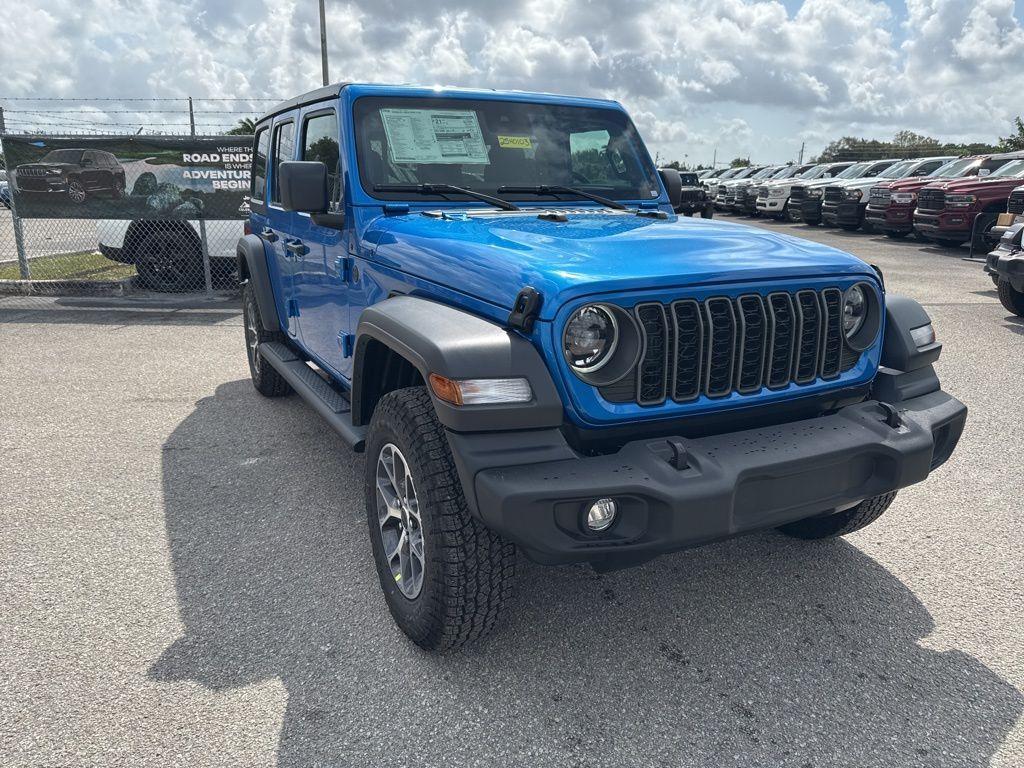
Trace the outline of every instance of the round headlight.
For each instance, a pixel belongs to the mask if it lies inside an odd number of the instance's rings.
[[[572,314],[566,325],[563,340],[563,347],[565,356],[570,365],[579,373],[591,373],[600,369],[611,359],[618,341],[618,324],[613,313],[602,305],[592,304],[582,307]]]
[[[863,326],[868,313],[868,302],[863,288],[858,285],[853,285],[845,292],[843,310],[843,329],[847,340],[857,334]]]

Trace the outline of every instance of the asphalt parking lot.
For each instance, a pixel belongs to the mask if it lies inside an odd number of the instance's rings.
[[[233,302],[0,298],[0,762],[5,765],[560,766],[1024,766],[1024,568],[1020,519],[1024,323],[1004,312],[979,265],[921,243],[785,224],[754,224],[839,246],[883,268],[890,291],[907,293],[926,305],[946,346],[938,367],[944,387],[968,403],[971,416],[958,452],[927,483],[905,490],[880,521],[842,541],[807,543],[765,533],[670,556],[636,569],[599,576],[585,567],[549,569],[522,562],[517,596],[495,636],[466,652],[434,657],[410,645],[390,621],[373,569],[362,502],[362,462],[298,399],[265,401],[249,385],[239,316]]]

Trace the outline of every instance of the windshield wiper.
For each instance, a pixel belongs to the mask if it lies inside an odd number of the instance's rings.
[[[466,188],[448,184],[434,184],[425,183],[421,184],[374,184],[374,191],[385,192],[412,193],[426,195],[437,194],[444,195],[449,193],[465,195],[472,198],[489,204],[506,211],[517,211],[522,209],[508,201]]]
[[[626,210],[626,206],[608,198],[573,187],[558,185],[539,185],[535,186],[500,186],[497,191],[515,194],[531,194],[556,196],[560,194],[573,194],[598,203],[606,207],[618,210]]]

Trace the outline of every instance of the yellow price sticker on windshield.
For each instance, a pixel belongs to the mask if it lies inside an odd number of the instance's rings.
[[[513,136],[497,135],[499,148],[532,149],[532,142],[530,137],[526,136]]]

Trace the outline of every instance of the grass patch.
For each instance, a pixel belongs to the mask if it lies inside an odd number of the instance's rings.
[[[34,258],[30,260],[31,279],[40,280],[117,280],[134,276],[136,272],[134,265],[127,265],[107,259],[97,251],[82,251]],[[0,279],[22,279],[17,261],[0,264]]]

